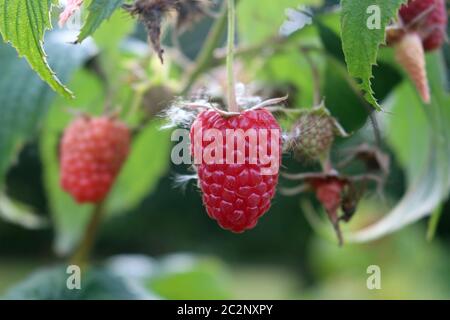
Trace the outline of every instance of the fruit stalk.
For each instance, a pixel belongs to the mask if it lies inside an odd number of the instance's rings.
[[[70,260],[72,264],[82,267],[87,263],[90,253],[94,244],[97,231],[101,223],[101,221],[105,211],[104,208],[104,202],[99,202],[101,203],[96,204],[94,208],[89,222],[86,228],[81,242]]]
[[[214,64],[214,52],[222,36],[225,32],[227,25],[227,4],[228,3],[224,2],[219,16],[211,28],[203,46],[196,60],[193,69],[189,73],[186,80],[180,93],[181,97],[187,95],[195,83],[202,74],[211,68]]]
[[[234,73],[234,69],[233,65],[234,57],[235,33],[235,15],[236,17],[235,8],[235,0],[228,0],[228,34],[227,57],[227,79],[228,107],[228,111],[233,112],[239,112],[238,105],[236,99],[235,86]]]

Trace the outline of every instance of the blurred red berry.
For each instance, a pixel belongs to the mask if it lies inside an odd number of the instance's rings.
[[[338,179],[328,179],[328,180],[317,182],[313,182],[312,184],[315,190],[317,198],[324,207],[328,213],[331,213],[337,217],[337,212],[341,206],[342,198],[342,193],[346,183]]]
[[[401,6],[399,12],[399,17],[402,23],[399,28],[392,28],[387,30],[387,43],[395,47],[397,62],[402,65],[406,72],[414,83],[423,101],[427,104],[431,102],[430,92],[426,69],[425,52],[439,49],[446,42],[447,18],[446,4],[444,0],[409,0],[408,3]]]
[[[82,116],[73,121],[66,129],[62,138],[60,151],[61,171],[61,186],[67,192],[79,203],[97,203],[102,201],[108,193],[115,180],[115,179],[128,155],[130,143],[130,133],[126,125],[110,117],[103,117],[93,118]]]
[[[447,18],[447,14],[445,2],[444,0],[409,0],[407,4],[403,5],[400,9],[399,15],[405,25],[414,24],[413,28],[421,35],[423,46],[425,51],[431,51],[440,48],[446,40]],[[430,10],[428,14],[426,10]]]

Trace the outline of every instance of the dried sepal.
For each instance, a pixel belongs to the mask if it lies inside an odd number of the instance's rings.
[[[178,1],[176,5],[177,17],[176,16],[175,28],[178,34],[183,32],[187,29],[193,24],[200,20],[202,17],[211,15],[210,10],[212,3],[210,0],[187,0],[183,1]]]
[[[198,20],[200,16],[206,13],[209,6],[209,1],[205,0],[137,0],[132,4],[124,4],[122,7],[131,14],[138,17],[144,24],[148,33],[148,38],[159,58],[162,64],[164,61],[164,50],[161,45],[162,25],[165,18],[171,13],[175,13],[176,17],[176,26],[177,32],[187,27],[190,23]]]
[[[161,42],[162,24],[165,15],[175,8],[177,0],[136,0],[135,4],[127,4],[123,5],[123,8],[128,11],[131,15],[136,16],[144,23],[148,33],[148,38],[154,49],[163,64],[164,60],[163,57],[164,51],[161,46]]]
[[[166,123],[161,129],[170,129],[178,127],[189,129],[199,113],[203,111],[214,107],[206,100],[185,101],[185,100],[179,99],[175,101],[167,108],[161,113],[161,117],[168,121]]]
[[[346,167],[351,164],[355,160],[362,161],[365,165],[367,171],[370,172],[376,171],[381,173],[385,177],[389,176],[390,168],[390,157],[379,149],[368,144],[365,143],[353,149],[349,149],[346,153],[348,154],[346,158],[338,164],[338,168],[342,168]]]
[[[378,174],[368,173],[357,175],[345,175],[340,173],[334,169],[327,172],[315,172],[291,174],[289,173],[281,173],[281,176],[290,181],[301,182],[298,185],[290,188],[281,188],[280,193],[286,196],[294,196],[306,192],[313,192],[325,210],[338,238],[339,244],[343,245],[343,239],[340,227],[340,222],[349,222],[357,210],[358,204],[366,192],[369,183],[373,183],[376,185],[378,192],[382,195],[381,191],[385,181],[385,176],[382,168]],[[368,148],[361,147],[361,152],[357,153],[363,157],[371,154],[375,158],[380,157],[371,153]],[[386,159],[377,159],[381,163]]]

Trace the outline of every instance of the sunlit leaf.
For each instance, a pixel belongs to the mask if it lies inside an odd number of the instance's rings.
[[[44,218],[39,216],[30,208],[9,198],[7,195],[0,193],[0,218],[8,222],[19,225],[25,228],[30,229],[38,229],[48,225],[48,221]]]
[[[39,78],[27,65],[25,61],[18,58],[14,50],[5,44],[0,43],[0,106],[1,110],[0,125],[0,184],[2,184],[5,174],[23,144],[34,135],[47,113],[48,107],[55,96],[52,90],[42,82]],[[68,80],[74,70],[95,53],[95,46],[89,42],[77,47],[67,44],[67,40],[70,36],[70,32],[59,31],[50,33],[47,37],[46,48],[51,55],[50,61],[63,79]]]
[[[89,36],[93,34],[105,20],[109,19],[116,9],[118,9],[124,2],[124,0],[92,0],[88,8],[88,14],[85,22],[83,26],[77,39],[77,42],[80,43]]]
[[[122,213],[138,205],[146,195],[152,192],[156,186],[159,180],[166,172],[170,163],[170,131],[160,131],[161,124],[158,122],[153,122],[142,130],[140,134],[136,136],[133,142],[132,151],[109,197],[107,207],[109,212],[114,213]]]
[[[44,34],[46,30],[51,29],[50,13],[52,5],[57,2],[54,0],[0,0],[0,32],[4,40],[10,43],[17,51],[19,55],[25,57],[30,65],[44,81],[46,81],[53,90],[66,97],[72,97],[72,93],[62,84],[48,64],[46,54],[43,46]]]
[[[251,44],[260,43],[270,38],[278,35],[279,30],[286,18],[286,10],[292,10],[292,8],[297,8],[301,5],[306,5],[317,6],[323,3],[323,0],[279,0],[275,1],[271,0],[259,0],[256,6],[253,1],[240,1],[237,9],[239,34],[242,40],[247,44]]]
[[[372,67],[376,64],[379,46],[385,41],[385,29],[388,23],[396,16],[401,4],[407,0],[341,0],[342,7],[341,22],[342,42],[349,73],[360,81],[360,87],[363,91],[368,102],[377,109],[381,109],[374,95],[371,83],[372,75]],[[376,25],[378,21],[380,25]]]
[[[136,287],[136,285],[131,285],[124,279],[107,270],[98,268],[90,269],[81,273],[81,286],[80,290],[70,290],[67,286],[68,277],[74,273],[68,273],[65,266],[58,266],[52,268],[42,269],[35,272],[22,282],[9,290],[6,294],[5,299],[22,300],[115,300],[148,299],[149,297],[143,289]]]

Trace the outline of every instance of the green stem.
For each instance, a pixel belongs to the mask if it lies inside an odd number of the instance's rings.
[[[301,51],[304,55],[305,59],[309,65],[311,70],[313,83],[314,92],[313,99],[314,106],[318,106],[321,102],[322,99],[321,90],[320,72],[318,68],[310,54],[310,50],[304,49],[305,48],[300,48]]]
[[[181,91],[181,95],[186,95],[190,90],[200,76],[206,71],[210,69],[210,65],[214,58],[214,52],[224,32],[226,27],[227,17],[227,6],[225,2],[224,3],[220,15],[217,19],[212,27],[195,63],[195,66],[189,74],[186,82],[183,87]]]
[[[95,241],[96,234],[101,222],[104,211],[104,201],[95,206],[91,215],[91,218],[87,226],[83,237],[77,249],[70,260],[71,260],[71,264],[77,265],[81,267],[85,265],[87,262],[93,246]]]
[[[437,207],[431,216],[431,217],[428,224],[427,236],[427,240],[430,242],[434,239],[440,219],[442,212],[443,206],[441,205],[438,207]]]
[[[333,169],[333,165],[330,159],[330,155],[328,151],[327,153],[321,156],[320,162],[322,169],[322,171],[326,174],[328,174],[332,172],[334,168]]]
[[[132,119],[132,116],[137,113],[139,109],[142,104],[143,98],[144,100],[145,90],[148,88],[142,89],[144,88],[138,88],[138,89],[134,91],[134,95],[133,95],[130,107],[125,116],[125,119]]]
[[[234,59],[235,33],[235,22],[236,13],[235,6],[235,0],[228,0],[228,33],[227,56],[227,86],[228,108],[229,112],[239,112],[238,105],[236,99],[235,85],[234,72],[234,65],[233,67]]]

